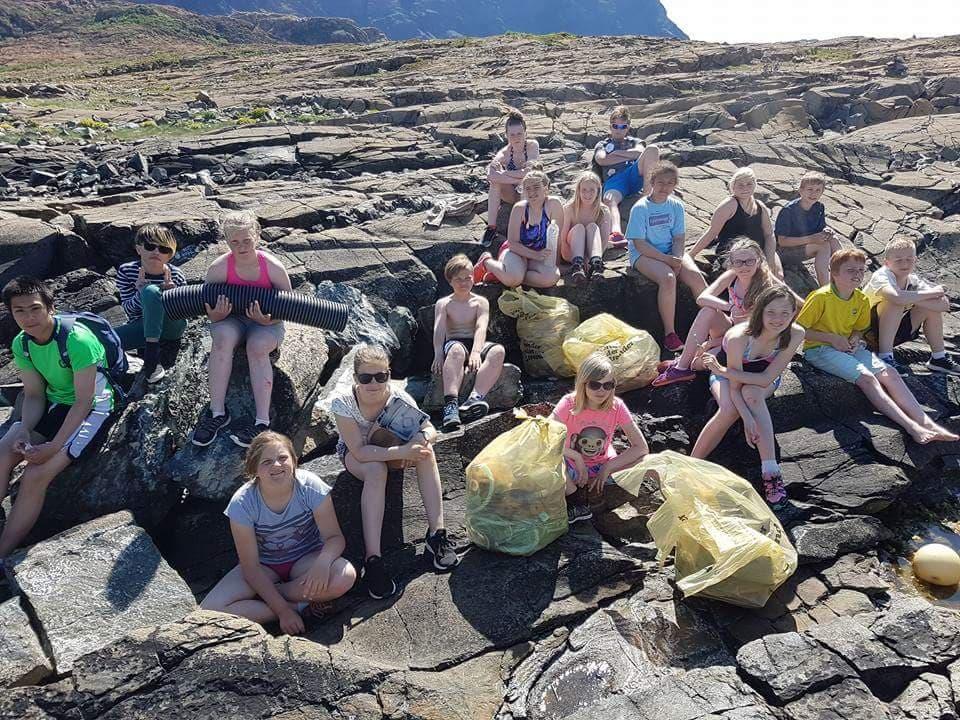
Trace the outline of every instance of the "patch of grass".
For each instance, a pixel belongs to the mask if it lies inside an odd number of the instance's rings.
[[[270,109],[262,106],[252,108],[249,112],[249,116],[258,122],[269,119],[270,113]]]
[[[852,50],[841,48],[817,47],[804,50],[803,55],[812,60],[824,62],[841,62],[850,60],[854,58],[856,53]]]
[[[302,113],[296,117],[296,122],[307,125],[312,124],[321,124],[326,120],[332,116],[328,114]]]
[[[92,118],[83,118],[79,120],[77,124],[80,126],[96,130],[105,130],[109,128],[109,124],[105,122],[96,120]]]
[[[122,141],[130,141],[154,138],[180,138],[197,136],[210,132],[233,128],[236,123],[229,121],[221,121],[209,123],[202,123],[194,121],[184,121],[176,123],[158,125],[158,124],[149,119],[136,128],[117,128],[109,137]]]
[[[515,39],[521,39],[532,40],[548,46],[558,46],[563,45],[568,41],[579,37],[571,33],[563,32],[544,34],[535,34],[531,33],[510,31],[503,34],[503,37]]]

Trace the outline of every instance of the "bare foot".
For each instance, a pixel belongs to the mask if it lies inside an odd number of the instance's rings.
[[[922,445],[942,439],[936,431],[930,428],[917,424],[911,429],[907,429],[907,431],[916,442]]]
[[[927,430],[936,434],[935,441],[957,441],[960,437],[960,436],[937,424],[928,416],[925,419],[922,426]]]

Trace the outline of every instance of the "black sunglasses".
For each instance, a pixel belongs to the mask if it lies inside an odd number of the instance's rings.
[[[151,252],[157,250],[159,250],[161,254],[173,256],[174,250],[166,246],[157,245],[153,243],[147,242],[143,242],[142,246],[146,251]]]
[[[588,381],[588,385],[591,390],[597,391],[601,390],[609,391],[615,389],[615,381],[602,382],[594,380]]]
[[[380,384],[386,383],[390,378],[390,371],[385,372],[371,373],[360,373],[356,375],[357,380],[360,384],[367,385],[374,381]]]

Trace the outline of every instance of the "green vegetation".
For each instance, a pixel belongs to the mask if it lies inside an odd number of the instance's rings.
[[[206,133],[235,127],[237,123],[229,121],[205,122],[188,121],[166,124],[158,124],[151,120],[147,120],[137,128],[118,128],[111,133],[110,137],[120,141],[130,141],[154,138],[176,138],[191,137]]]
[[[804,56],[812,60],[824,62],[842,62],[850,60],[854,58],[856,54],[853,50],[841,48],[818,47],[814,48],[809,48],[804,51]]]
[[[269,119],[271,112],[270,108],[259,106],[250,110],[249,116],[258,122]]]
[[[563,32],[544,34],[543,35],[523,32],[515,32],[511,31],[503,34],[503,37],[514,39],[521,39],[532,40],[548,46],[558,46],[566,44],[570,40],[575,39],[579,37],[571,33]]]

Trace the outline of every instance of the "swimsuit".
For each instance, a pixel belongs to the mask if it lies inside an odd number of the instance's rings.
[[[520,169],[516,164],[514,158],[514,154],[512,146],[508,146],[509,148],[509,158],[508,162],[506,166],[506,170],[511,171],[516,171]],[[528,158],[527,148],[525,142],[523,153],[523,164],[526,165]]]
[[[767,356],[760,358],[750,359],[754,338],[748,335],[748,340],[743,352],[742,363],[742,370],[745,372],[756,373],[763,373],[777,356],[780,352],[780,348],[776,347]],[[721,350],[716,356],[721,365],[727,365],[727,342],[725,336],[721,344]],[[727,379],[711,373],[709,380],[709,384]],[[782,381],[779,375],[772,384],[776,390]]]
[[[533,250],[542,250],[546,248],[547,240],[547,230],[549,223],[549,218],[546,209],[546,203],[543,205],[541,218],[538,224],[533,226],[529,225],[529,204],[525,207],[524,214],[524,219],[520,229],[520,241],[523,246]]]
[[[756,211],[753,215],[748,215],[737,198],[737,208],[735,213],[723,226],[718,234],[716,251],[718,255],[725,253],[735,239],[745,236],[756,242],[763,248],[765,242],[762,209],[759,203],[755,201]]]

